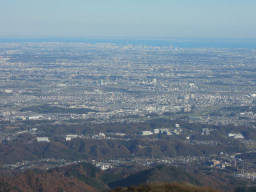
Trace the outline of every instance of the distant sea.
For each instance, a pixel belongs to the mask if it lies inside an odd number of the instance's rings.
[[[121,39],[115,38],[60,38],[50,38],[32,39],[28,39],[22,38],[24,39],[0,39],[0,43],[3,42],[81,42],[94,44],[99,43],[112,43],[120,45],[133,45],[156,46],[171,46],[179,48],[256,48],[256,39],[160,39],[154,38],[150,39],[134,38],[119,38]]]

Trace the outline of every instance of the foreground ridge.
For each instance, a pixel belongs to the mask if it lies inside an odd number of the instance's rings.
[[[170,184],[166,183],[157,183],[153,184],[145,184],[137,186],[125,187],[121,188],[117,188],[111,191],[114,192],[219,192],[217,191],[207,187],[200,187],[185,183],[174,183]]]

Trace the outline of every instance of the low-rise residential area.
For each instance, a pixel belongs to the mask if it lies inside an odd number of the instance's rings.
[[[5,170],[10,169],[15,170],[40,169],[49,170],[54,168],[78,164],[82,162],[90,163],[103,171],[107,171],[137,165],[147,168],[163,165],[187,168],[196,167],[200,170],[216,173],[216,171],[253,183],[255,179],[256,171],[255,161],[256,153],[256,50],[252,49],[204,48],[176,48],[170,45],[158,46],[154,45],[126,44],[122,42],[111,43],[63,42],[0,42],[0,169]]]

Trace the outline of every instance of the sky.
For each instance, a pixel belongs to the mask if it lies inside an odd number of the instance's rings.
[[[97,37],[162,37],[176,38],[256,38],[256,1],[254,0],[0,0],[0,38],[40,38],[57,37],[61,38],[65,37],[72,38]]]

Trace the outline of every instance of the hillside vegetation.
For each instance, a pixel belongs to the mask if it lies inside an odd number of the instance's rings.
[[[215,190],[211,189],[207,187],[197,187],[190,184],[184,184],[174,183],[172,184],[151,184],[135,186],[130,187],[118,188],[114,190],[110,191],[113,192],[218,192]]]

